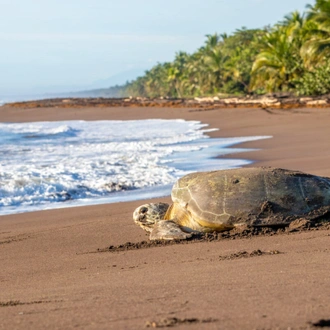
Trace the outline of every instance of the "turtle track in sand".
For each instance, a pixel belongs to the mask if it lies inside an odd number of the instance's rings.
[[[188,325],[192,324],[205,323],[209,323],[216,322],[219,320],[210,318],[206,319],[190,318],[184,318],[171,317],[156,321],[147,321],[145,325],[146,328],[150,328],[148,327],[154,328],[173,327],[178,326],[184,324]]]
[[[325,222],[321,221],[317,222],[310,221],[303,219],[297,219],[288,226],[283,228],[263,227],[250,227],[246,226],[233,229],[234,230],[219,233],[215,232],[214,233],[196,234],[192,238],[185,240],[180,240],[166,241],[162,240],[152,241],[143,241],[135,243],[131,242],[127,242],[119,245],[111,245],[105,248],[100,248],[93,252],[88,253],[109,252],[119,252],[160,247],[182,244],[180,245],[204,242],[214,242],[229,239],[233,240],[236,239],[249,238],[257,236],[289,235],[289,234],[303,232],[318,230],[330,230],[330,223],[328,218]]]

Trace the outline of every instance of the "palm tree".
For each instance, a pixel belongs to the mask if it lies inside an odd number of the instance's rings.
[[[212,35],[206,35],[207,40],[205,42],[205,47],[206,51],[214,49],[219,43],[221,39],[221,36],[216,33]]]
[[[308,10],[307,15],[307,19],[309,23],[309,39],[306,41],[301,50],[301,53],[307,67],[311,69],[315,65],[323,63],[325,58],[330,55],[330,0],[316,0],[315,6],[307,5]]]
[[[231,92],[248,93],[249,91],[250,75],[251,73],[252,65],[259,51],[259,40],[266,32],[266,30],[252,29],[247,29],[245,27],[236,30],[233,35],[227,38],[224,43],[222,49],[227,58],[224,68],[225,70],[223,74],[226,81],[223,90],[224,92],[233,93]]]
[[[320,28],[324,29],[325,31],[329,31],[330,29],[330,1],[328,0],[316,0],[316,2],[314,6],[310,5],[310,4],[305,7],[308,9],[307,16],[308,19],[313,20],[318,23]]]
[[[253,65],[252,70],[251,89],[255,90],[259,88],[264,88],[267,92],[276,91],[287,91],[294,87],[292,83],[293,80],[298,77],[302,70],[302,61],[299,53],[301,40],[296,37],[296,29],[292,29],[291,24],[284,26],[277,26],[274,30],[269,33],[267,33],[263,39],[263,44],[261,53],[257,55],[256,59]]]
[[[201,90],[204,94],[210,94],[217,93],[221,87],[223,83],[223,78],[224,64],[227,59],[227,57],[223,54],[222,49],[223,43],[228,37],[226,34],[222,35],[215,34],[211,35],[206,35],[207,39],[205,42],[205,46],[199,49],[201,55],[199,59],[200,61],[199,72],[202,77],[203,83]]]
[[[167,77],[166,64],[167,63],[163,64],[158,63],[158,64],[151,69],[151,70],[146,72],[146,79],[145,86],[146,92],[149,97],[154,97],[167,95],[168,94],[168,90],[169,88],[167,82]]]
[[[185,93],[185,89],[188,84],[187,70],[186,67],[189,60],[189,55],[185,52],[177,52],[174,60],[168,68],[167,71],[167,80],[172,88],[173,89],[172,94],[174,96],[183,97]]]

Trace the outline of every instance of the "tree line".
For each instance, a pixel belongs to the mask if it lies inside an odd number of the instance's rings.
[[[191,54],[181,51],[176,54],[173,62],[159,63],[149,70],[142,76],[116,89],[120,96],[163,97],[186,97],[243,94],[262,94],[276,92],[289,92],[300,95],[322,95],[330,92],[330,0],[316,0],[315,5],[306,5],[306,11],[302,13],[296,11],[284,17],[284,19],[273,26],[268,26],[261,29],[254,29],[240,28],[230,35],[220,34],[207,35],[204,45]]]

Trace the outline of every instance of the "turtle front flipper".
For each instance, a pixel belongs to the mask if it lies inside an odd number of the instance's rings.
[[[150,240],[181,240],[186,239],[191,237],[193,235],[190,233],[183,232],[179,225],[177,225],[174,221],[162,220],[156,223],[150,234]]]

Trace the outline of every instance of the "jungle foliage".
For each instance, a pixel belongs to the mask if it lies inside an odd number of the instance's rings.
[[[119,88],[120,95],[148,97],[179,97],[212,96],[224,94],[261,94],[273,92],[289,92],[301,95],[322,95],[330,92],[330,0],[316,0],[315,5],[307,5],[305,13],[294,12],[273,26],[251,30],[244,27],[235,31],[232,35],[220,34],[207,35],[204,45],[191,54],[181,51],[176,54],[173,62],[159,63],[140,77]]]

